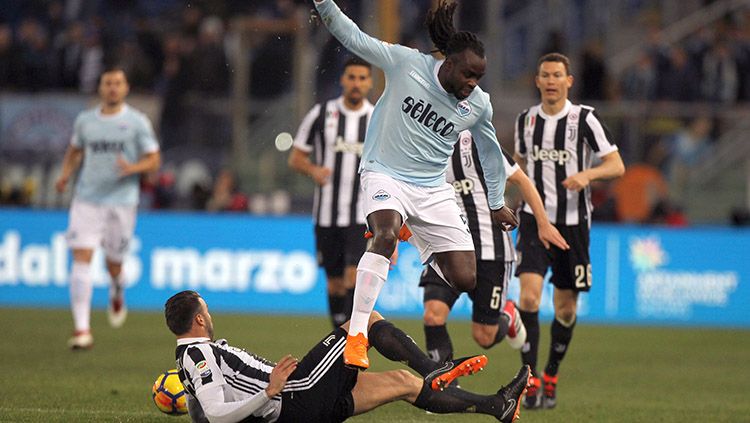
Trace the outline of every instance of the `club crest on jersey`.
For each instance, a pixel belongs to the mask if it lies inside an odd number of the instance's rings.
[[[387,200],[391,197],[389,193],[382,189],[378,191],[372,196],[373,200],[378,201],[383,201]]]
[[[471,112],[472,110],[470,105],[468,101],[464,100],[457,103],[456,108],[459,115],[459,116],[463,117],[468,116]]]
[[[197,368],[201,377],[206,377],[210,375],[211,375],[211,370],[205,360],[202,361],[196,364],[196,368]]]

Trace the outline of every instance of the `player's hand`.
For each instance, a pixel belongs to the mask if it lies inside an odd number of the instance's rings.
[[[550,244],[552,244],[563,250],[567,250],[570,248],[568,244],[564,238],[559,232],[555,226],[548,222],[546,225],[538,226],[538,236],[540,240],[543,244],[546,249],[550,249]]]
[[[314,182],[321,186],[327,183],[332,172],[333,171],[329,168],[321,166],[316,166],[311,170],[310,175]]]
[[[269,379],[269,384],[265,390],[269,398],[276,395],[282,391],[288,378],[297,367],[298,363],[298,360],[290,355],[283,356],[272,370]]]
[[[502,230],[506,231],[510,231],[514,229],[518,226],[518,221],[516,216],[513,210],[506,206],[504,206],[497,210],[491,210],[491,215],[493,223],[501,227]]]
[[[116,164],[119,170],[119,176],[124,177],[129,176],[135,173],[132,169],[132,163],[126,161],[121,155],[117,157]]]
[[[563,179],[562,185],[567,189],[573,191],[578,192],[587,187],[590,183],[590,179],[582,172],[575,174],[570,176],[564,180]]]
[[[69,177],[66,175],[60,175],[56,181],[55,183],[55,187],[58,193],[62,193],[65,191]]]

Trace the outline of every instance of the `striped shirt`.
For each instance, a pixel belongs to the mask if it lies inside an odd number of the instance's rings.
[[[255,396],[257,406],[251,415],[257,418],[257,421],[272,422],[279,418],[281,410],[281,394],[268,399],[264,390],[269,385],[270,374],[275,364],[265,359],[241,349],[230,346],[224,342],[211,342],[206,338],[184,338],[179,340],[176,352],[177,368],[186,391],[192,396],[201,400],[201,392],[211,387],[219,386],[223,389],[225,403],[241,401]],[[207,405],[201,404],[204,409]]]
[[[590,224],[592,208],[590,186],[579,192],[566,189],[562,184],[566,178],[592,167],[593,156],[602,157],[618,150],[608,130],[600,120],[591,106],[575,105],[566,99],[566,104],[560,112],[553,116],[545,114],[540,104],[527,109],[518,116],[515,132],[515,148],[518,155],[526,160],[527,174],[534,183],[542,199],[551,223],[561,225]],[[526,204],[523,209],[526,213],[532,213],[530,206]]]
[[[472,236],[478,260],[497,261],[504,262],[515,261],[515,252],[510,233],[503,230],[492,222],[491,215],[483,169],[479,160],[477,149],[470,131],[462,131],[459,135],[459,140],[456,145],[446,172],[446,180],[454,186],[457,201],[468,223]],[[503,150],[503,162],[506,174],[509,178],[520,168],[507,153]]]
[[[294,141],[294,147],[306,153],[310,153],[315,164],[333,170],[327,183],[321,186],[316,184],[313,209],[313,219],[316,225],[323,227],[345,227],[366,222],[362,205],[360,182],[358,173],[366,130],[373,111],[373,105],[366,100],[361,108],[355,111],[346,109],[342,96],[317,105],[306,115],[299,128]]]

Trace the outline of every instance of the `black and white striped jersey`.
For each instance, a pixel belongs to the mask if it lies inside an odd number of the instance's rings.
[[[561,183],[568,177],[592,167],[593,156],[601,157],[618,150],[609,132],[591,107],[583,105],[575,105],[566,99],[566,104],[558,114],[551,116],[545,114],[540,104],[527,109],[519,115],[515,130],[515,148],[518,155],[525,159],[527,175],[534,183],[543,201],[550,222],[560,225],[590,224],[590,218],[592,210],[590,186],[579,192],[567,190]],[[530,206],[526,204],[522,210],[532,214]]]
[[[270,376],[274,363],[241,349],[230,346],[225,342],[211,342],[206,338],[184,338],[179,340],[176,352],[177,367],[182,382],[187,392],[195,398],[199,398],[197,394],[208,387],[221,386],[223,390],[225,403],[234,402],[244,400],[262,393],[269,384]],[[280,394],[262,403],[252,414],[259,421],[275,421],[280,414],[282,398]]]
[[[313,218],[316,224],[323,227],[342,227],[366,223],[362,206],[360,181],[358,171],[367,127],[373,111],[373,105],[366,100],[360,110],[352,111],[344,106],[343,96],[317,105],[304,118],[299,128],[293,146],[306,153],[311,153],[311,159],[317,165],[326,167],[332,170],[329,180],[324,186],[316,186],[314,197]]]
[[[515,252],[510,234],[492,223],[484,174],[479,160],[478,151],[470,132],[466,130],[459,133],[459,139],[455,146],[451,161],[446,171],[447,182],[452,184],[455,190],[457,201],[468,222],[478,259],[490,261],[515,261]],[[507,153],[503,150],[505,173],[508,178],[520,168]]]

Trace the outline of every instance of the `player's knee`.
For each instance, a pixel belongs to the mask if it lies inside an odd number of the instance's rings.
[[[520,294],[519,301],[519,306],[522,310],[532,312],[538,310],[540,303],[541,295],[537,293],[532,290],[522,290]]]
[[[398,232],[390,230],[381,230],[374,233],[371,245],[368,251],[388,257],[391,257],[397,245],[398,237]]]

